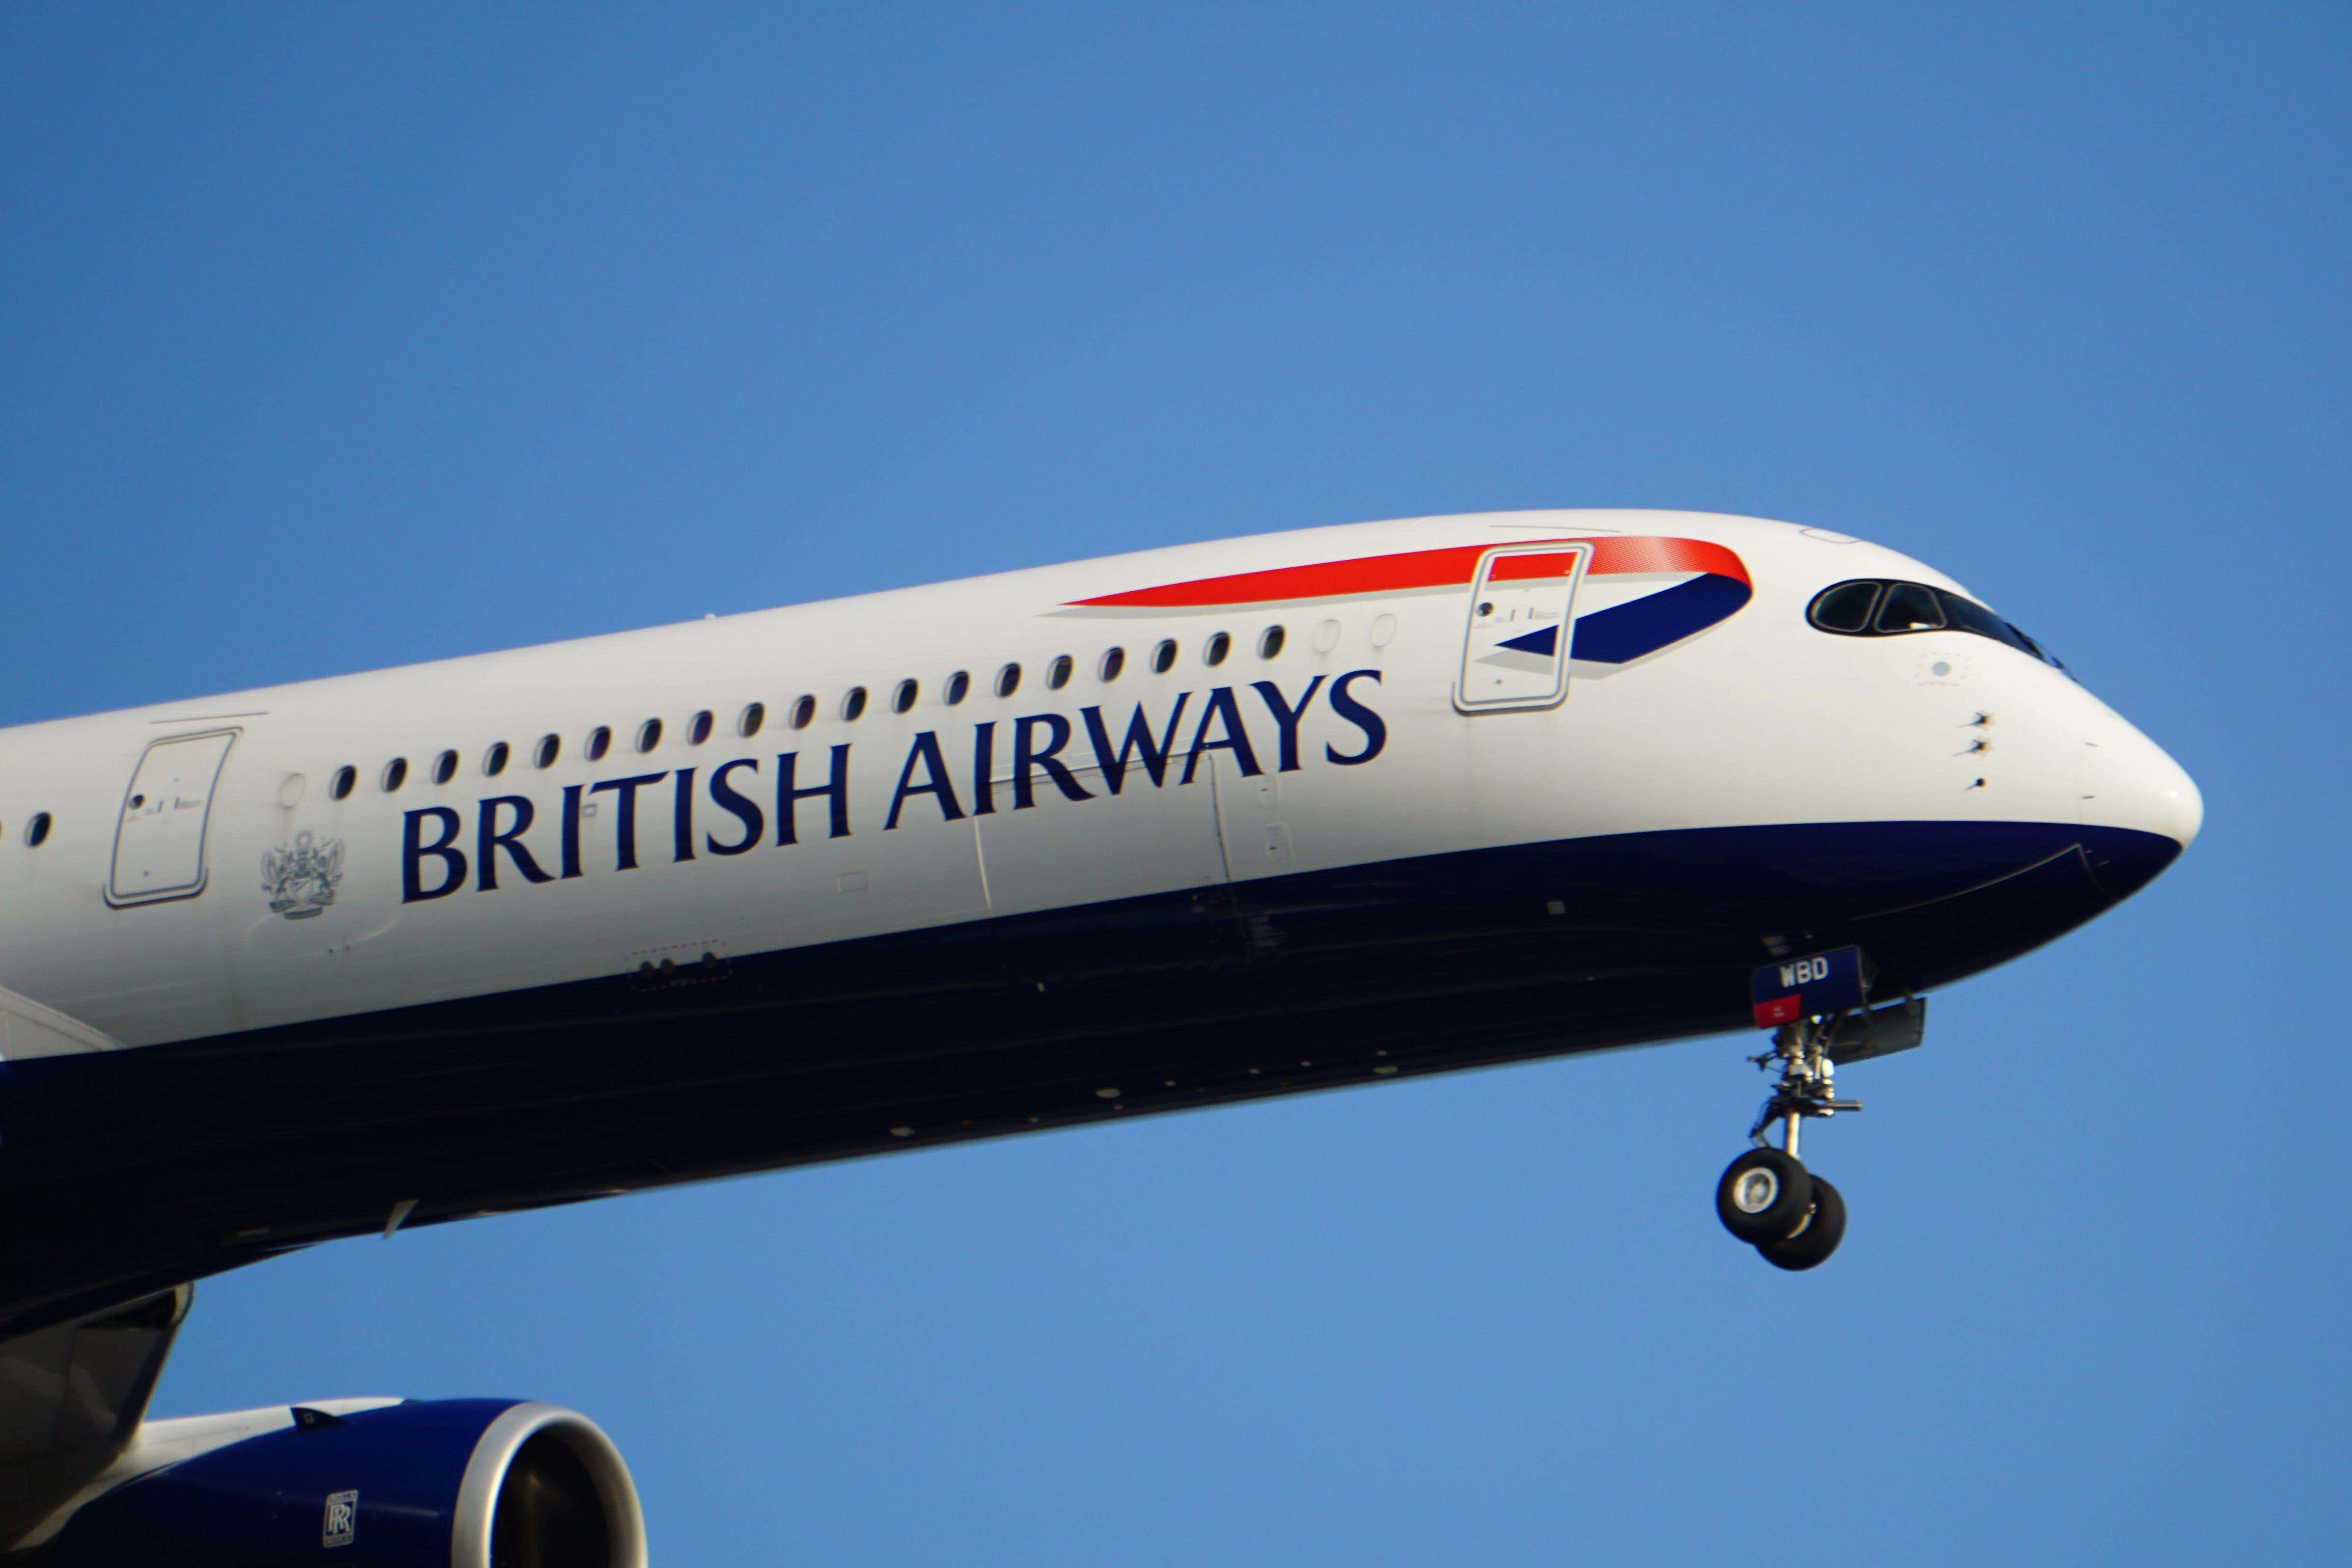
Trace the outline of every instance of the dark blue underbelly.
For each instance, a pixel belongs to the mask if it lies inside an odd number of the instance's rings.
[[[2071,929],[2146,883],[2179,852],[2171,840],[2126,831],[2019,823],[1896,822],[1690,830],[1454,853],[759,956],[666,976],[625,976],[142,1049],[15,1063],[0,1103],[0,1180],[12,1220],[0,1233],[0,1336],[316,1240],[382,1228],[393,1202],[415,1197],[414,1224],[879,1151],[1350,1083],[1748,1028],[1747,977],[1771,955],[1859,942],[1881,967],[1880,993],[1927,990],[1998,964]]]

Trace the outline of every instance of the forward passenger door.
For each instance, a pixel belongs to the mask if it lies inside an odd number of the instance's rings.
[[[198,896],[206,885],[205,841],[214,794],[226,760],[239,733],[234,728],[164,737],[148,744],[126,790],[115,838],[105,900],[117,907]]]
[[[1475,580],[1455,696],[1456,708],[1467,712],[1552,706],[1566,696],[1574,595],[1591,557],[1589,545],[1504,546],[1486,552]]]

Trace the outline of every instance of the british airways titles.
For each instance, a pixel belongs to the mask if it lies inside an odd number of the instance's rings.
[[[1320,760],[1348,768],[1372,761],[1387,745],[1387,725],[1354,688],[1381,681],[1379,671],[1360,668],[1329,679],[1314,675],[1294,702],[1272,680],[1210,689],[1196,710],[1184,691],[1157,726],[1139,702],[1117,738],[1099,705],[1079,708],[1078,722],[1054,711],[974,723],[951,754],[936,729],[917,732],[900,765],[880,831],[893,831],[935,813],[941,821],[1034,808],[1046,789],[1073,802],[1096,799],[1088,782],[1115,796],[1142,780],[1154,789],[1193,784],[1206,757],[1224,751],[1240,775],[1299,771],[1315,755],[1301,741],[1301,724],[1318,698],[1355,730],[1353,749],[1322,744]],[[673,862],[746,854],[761,846],[789,847],[802,841],[802,803],[810,807],[809,831],[837,839],[854,835],[850,779],[854,743],[831,743],[820,768],[804,766],[801,751],[776,753],[771,775],[761,757],[738,757],[709,768],[689,767],[563,786],[551,844],[538,801],[525,794],[500,794],[477,801],[471,835],[459,807],[436,805],[404,812],[402,853],[402,902],[415,903],[518,884],[540,884],[584,875],[583,822],[610,794],[614,870],[639,869],[641,853],[660,853],[639,838],[644,810],[667,811],[667,851]],[[1262,755],[1245,716],[1252,710],[1274,730],[1270,758]],[[1177,747],[1190,709],[1193,717],[1189,745]]]

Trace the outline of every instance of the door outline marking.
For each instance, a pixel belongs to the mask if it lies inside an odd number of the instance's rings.
[[[1481,555],[1471,586],[1463,636],[1460,666],[1453,695],[1454,708],[1465,714],[1550,708],[1560,704],[1568,695],[1576,594],[1594,555],[1591,542],[1576,541],[1516,544],[1495,547]],[[1575,562],[1566,577],[1566,591],[1549,654],[1553,666],[1551,684],[1547,690],[1482,698],[1467,695],[1475,646],[1482,617],[1480,610],[1499,563],[1510,559],[1570,556]]]
[[[142,749],[121,798],[109,864],[109,874],[101,894],[109,907],[122,908],[195,898],[203,894],[209,883],[208,843],[210,813],[227,758],[242,730],[239,726],[165,737],[150,741]],[[156,752],[164,747],[214,738],[223,738],[218,756],[204,786],[203,810],[196,825],[195,853],[196,874],[193,883],[181,883],[150,891],[124,893],[116,884],[123,871],[123,836],[141,775]]]

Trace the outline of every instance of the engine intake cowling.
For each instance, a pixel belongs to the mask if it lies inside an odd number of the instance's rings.
[[[587,1417],[551,1405],[506,1400],[459,1399],[399,1402],[347,1401],[217,1417],[145,1423],[125,1460],[135,1474],[81,1505],[51,1538],[44,1568],[115,1568],[127,1563],[171,1563],[184,1568],[260,1568],[283,1563],[380,1568],[645,1568],[647,1551],[635,1487],[615,1447]]]

